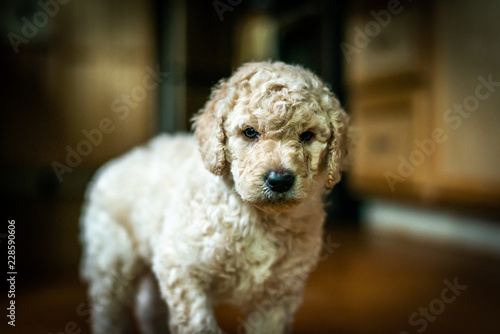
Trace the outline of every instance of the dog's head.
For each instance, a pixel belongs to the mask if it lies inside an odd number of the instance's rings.
[[[199,143],[202,158],[207,169],[217,175],[229,174],[233,179],[235,188],[242,199],[265,211],[274,212],[286,210],[311,198],[318,186],[333,187],[340,179],[347,152],[347,142],[346,137],[348,118],[337,100],[317,76],[301,67],[288,65],[280,62],[245,63],[227,80],[221,81],[214,89],[210,100],[194,119],[195,135]]]

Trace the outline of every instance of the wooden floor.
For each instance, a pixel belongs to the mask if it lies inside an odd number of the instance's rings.
[[[438,245],[391,236],[348,230],[330,230],[326,232],[332,246],[308,280],[303,304],[296,316],[293,333],[340,333],[347,334],[370,333],[392,334],[433,333],[445,334],[474,333],[500,333],[500,256],[447,245]],[[0,325],[1,333],[24,333],[81,334],[88,333],[89,307],[83,286],[79,283],[75,275],[66,280],[58,281],[35,288],[20,288],[16,297],[17,315],[15,328]],[[242,320],[231,308],[218,308],[219,323],[228,332],[237,333]]]

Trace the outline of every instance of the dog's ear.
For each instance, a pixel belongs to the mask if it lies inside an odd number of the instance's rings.
[[[194,134],[199,144],[199,148],[205,167],[211,172],[217,175],[222,175],[226,164],[226,156],[225,136],[223,124],[229,110],[227,98],[228,90],[228,86],[225,81],[221,81],[212,91],[211,97],[204,107],[193,119],[193,126],[195,130]]]
[[[348,163],[348,153],[350,144],[349,125],[349,117],[344,110],[340,107],[340,103],[332,96],[329,94],[328,98],[325,98],[323,102],[324,107],[326,107],[332,133],[328,147],[328,162],[326,182],[327,188],[333,188],[335,184],[339,182],[341,178],[341,172],[347,169]]]

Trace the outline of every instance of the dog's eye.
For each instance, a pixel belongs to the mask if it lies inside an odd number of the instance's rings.
[[[311,131],[307,131],[300,134],[299,139],[300,142],[302,143],[306,143],[310,141],[314,136],[314,135]]]
[[[254,139],[258,137],[259,133],[252,128],[248,128],[244,130],[243,133],[248,139]]]

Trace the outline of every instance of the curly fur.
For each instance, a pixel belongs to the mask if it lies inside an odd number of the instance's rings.
[[[290,330],[294,313],[300,304],[303,285],[308,273],[316,263],[321,243],[324,214],[322,199],[327,187],[331,188],[339,181],[347,152],[346,131],[348,118],[328,88],[312,73],[300,67],[277,62],[243,64],[228,80],[221,81],[214,89],[210,100],[194,119],[195,135],[160,136],[144,147],[139,148],[109,163],[100,170],[87,194],[87,202],[82,219],[82,239],[84,246],[82,273],[89,283],[89,292],[94,304],[93,333],[126,333],[132,326],[127,310],[133,304],[137,304],[139,325],[144,332],[165,332],[167,317],[171,333],[220,333],[213,312],[214,304],[222,302],[235,304],[248,314],[257,309],[266,311],[263,317],[246,321],[246,333],[283,333]],[[285,170],[293,174],[296,180],[288,191],[276,193],[265,182],[267,172]],[[244,136],[243,131],[250,126],[260,134],[253,141]],[[309,142],[300,142],[299,135],[310,130],[314,136]],[[165,309],[163,301],[167,301],[168,313],[158,311]]]

